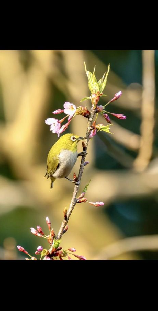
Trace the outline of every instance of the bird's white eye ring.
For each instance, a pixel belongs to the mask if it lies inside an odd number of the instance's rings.
[[[76,141],[76,137],[75,136],[71,136],[71,140],[74,141]]]

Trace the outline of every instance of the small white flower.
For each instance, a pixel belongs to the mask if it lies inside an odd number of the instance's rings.
[[[52,133],[56,133],[59,134],[59,129],[60,131],[61,124],[59,120],[54,118],[49,118],[45,120],[45,123],[48,125],[50,125],[50,131],[52,131]]]
[[[64,113],[70,116],[71,117],[75,114],[76,110],[76,106],[73,104],[69,102],[65,102],[64,105]]]

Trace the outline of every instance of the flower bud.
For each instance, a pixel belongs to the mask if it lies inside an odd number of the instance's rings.
[[[69,248],[68,250],[72,252],[75,252],[77,250],[74,248]]]
[[[37,236],[42,237],[42,233],[41,235],[35,228],[30,228],[32,234],[36,235]]]
[[[51,230],[51,223],[49,217],[46,217],[46,222],[48,226],[48,229]]]
[[[37,230],[31,227],[30,229],[32,234],[37,235],[38,234]]]
[[[83,203],[87,202],[87,198],[83,198],[85,197],[77,199],[77,203]]]
[[[35,255],[39,255],[40,253],[41,252],[35,251]]]
[[[87,259],[83,256],[74,254],[72,254],[80,260],[85,260]]]
[[[97,106],[96,111],[97,112],[102,112],[104,107],[101,105],[99,106]]]
[[[44,234],[41,227],[39,226],[37,226],[37,230],[40,234],[44,235]]]
[[[52,112],[54,114],[59,114],[64,112],[64,110],[60,109],[58,109]]]
[[[43,248],[42,246],[38,246],[37,249],[38,252],[40,252],[44,249]]]
[[[111,114],[119,119],[126,119],[126,116],[122,114],[111,113]]]
[[[107,122],[108,123],[112,124],[111,123],[111,121],[109,116],[107,115],[109,114],[103,114],[103,116]]]
[[[78,198],[77,200],[78,200],[84,197],[85,196],[85,192],[82,192]]]
[[[23,247],[18,245],[17,248],[19,251],[23,252],[28,255],[28,253]]]
[[[96,128],[94,128],[91,132],[89,136],[89,138],[91,138],[95,136],[97,131],[96,132]]]
[[[109,102],[110,103],[116,100],[122,95],[122,91],[118,91],[120,92],[117,92],[114,96]]]
[[[122,95],[122,91],[120,91],[115,94],[115,98],[116,100]]]
[[[78,179],[76,173],[73,173],[73,181],[78,181]]]
[[[51,229],[50,233],[52,238],[55,237],[55,233],[53,229]]]
[[[99,206],[103,206],[105,204],[102,202],[90,202],[88,203],[97,207]]]

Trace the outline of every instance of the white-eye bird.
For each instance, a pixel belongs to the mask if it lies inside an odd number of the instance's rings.
[[[77,154],[77,143],[85,138],[81,137],[80,137],[71,133],[69,133],[60,137],[58,141],[52,146],[48,154],[47,161],[47,170],[45,175],[46,177],[51,179],[51,188],[53,188],[53,182],[58,178],[67,178],[73,167],[74,166],[78,156],[83,154],[81,153]]]

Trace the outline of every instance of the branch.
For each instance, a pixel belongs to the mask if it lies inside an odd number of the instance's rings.
[[[77,179],[77,181],[75,184],[73,193],[72,198],[69,209],[67,213],[67,215],[63,220],[57,236],[57,239],[61,239],[62,236],[64,232],[64,230],[67,225],[73,210],[77,202],[77,195],[79,187],[84,169],[84,165],[86,157],[88,146],[91,129],[96,112],[96,109],[92,105],[91,112],[88,122],[86,137],[85,141],[85,145],[83,148],[84,154],[82,155],[81,162]]]

